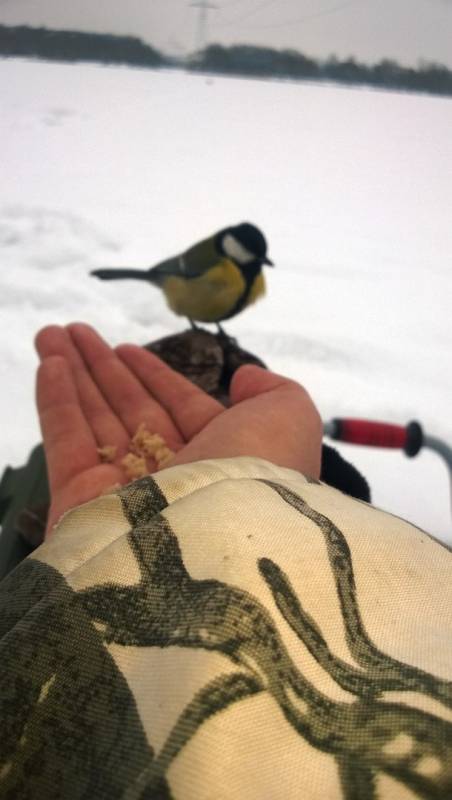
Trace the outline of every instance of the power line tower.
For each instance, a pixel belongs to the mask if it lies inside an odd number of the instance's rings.
[[[191,6],[199,9],[197,29],[195,44],[195,50],[199,51],[204,49],[207,38],[207,34],[208,12],[218,8],[218,6],[206,0],[196,0],[195,2],[191,2]]]

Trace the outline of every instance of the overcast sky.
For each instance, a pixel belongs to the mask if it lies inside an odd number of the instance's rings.
[[[393,58],[404,64],[416,65],[420,59],[441,62],[452,68],[452,0],[340,0],[210,0],[217,7],[208,12],[207,41],[228,44],[242,42],[298,49],[308,55],[322,58],[334,53],[340,57],[354,56],[363,61],[374,62],[386,57]],[[0,0],[0,23],[9,25],[26,24],[61,28],[119,33],[136,35],[166,52],[181,53],[196,49],[199,9],[191,6],[192,0],[83,0]]]

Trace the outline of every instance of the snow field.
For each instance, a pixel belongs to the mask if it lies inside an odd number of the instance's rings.
[[[22,464],[39,435],[33,401],[36,359],[31,342],[41,326],[80,319],[96,326],[112,345],[126,340],[142,343],[185,329],[185,321],[171,315],[158,291],[132,282],[104,284],[88,276],[95,266],[147,266],[180,250],[221,227],[246,219],[256,223],[265,231],[276,269],[267,271],[268,297],[227,324],[227,330],[275,370],[301,381],[312,394],[325,420],[335,416],[358,416],[401,423],[417,418],[428,432],[452,443],[450,347],[451,343],[452,161],[452,103],[450,99],[301,83],[256,81],[90,65],[62,65],[7,59],[0,62],[1,117],[0,122],[0,333],[3,421],[1,463]],[[399,453],[341,446],[342,452],[368,477],[376,504],[404,517],[445,540],[452,541],[448,476],[440,458],[426,451],[411,461]]]

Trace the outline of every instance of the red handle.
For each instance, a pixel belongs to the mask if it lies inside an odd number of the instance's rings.
[[[333,420],[331,436],[337,440],[350,443],[384,448],[403,449],[407,455],[413,456],[417,454],[422,447],[423,437],[421,426],[416,422],[411,422],[405,427],[388,423],[358,419],[341,418]]]

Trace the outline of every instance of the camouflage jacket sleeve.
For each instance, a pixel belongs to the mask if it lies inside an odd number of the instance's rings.
[[[0,584],[0,798],[55,798],[214,800],[402,800],[452,797],[452,553],[421,530],[326,486],[261,460],[243,458],[203,462],[166,469],[71,511],[60,522],[52,537]]]

